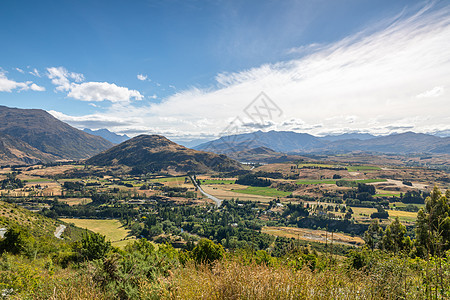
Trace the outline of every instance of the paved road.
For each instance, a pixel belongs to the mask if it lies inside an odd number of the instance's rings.
[[[8,228],[0,228],[0,238],[4,238],[4,234],[6,233],[7,229]]]
[[[64,225],[59,225],[56,229],[54,235],[56,238],[61,239],[61,235],[62,235],[66,228],[66,226]],[[4,238],[4,234],[6,233],[7,229],[8,228],[0,228],[0,238]]]
[[[197,183],[193,178],[192,176],[189,176],[191,180],[201,193],[205,196],[214,201],[217,207],[220,207],[223,201],[223,200],[220,199],[205,192]]]
[[[56,229],[54,235],[56,238],[61,239],[61,235],[62,235],[66,228],[66,226],[64,225],[59,225]]]

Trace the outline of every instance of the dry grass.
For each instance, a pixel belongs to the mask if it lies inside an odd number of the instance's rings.
[[[47,167],[40,169],[35,169],[28,171],[24,172],[24,174],[38,176],[46,177],[51,176],[62,174],[69,170],[78,169],[82,168],[82,166],[70,165],[63,165],[59,166]]]
[[[398,278],[389,278],[396,275],[390,275],[382,280],[355,271],[351,272],[343,268],[315,272],[306,267],[298,271],[285,267],[270,267],[255,264],[247,265],[231,260],[225,260],[218,263],[211,268],[207,266],[197,266],[189,265],[184,268],[178,269],[172,281],[171,299],[178,299],[300,299],[397,299],[402,292],[403,286],[397,283]],[[407,299],[421,299],[420,291],[408,288]],[[389,291],[383,286],[388,279],[396,289],[389,287]]]
[[[92,279],[87,276],[83,276],[83,278],[76,277],[70,278],[65,279],[67,280],[57,282],[54,287],[53,292],[51,296],[47,295],[44,297],[35,297],[35,299],[63,300],[69,300],[102,299],[106,299],[104,294],[99,288],[95,288],[95,284]]]
[[[353,212],[353,217],[358,221],[371,221],[372,219],[370,217],[371,214],[377,211],[378,210],[374,208],[356,207],[351,207],[354,213]]]
[[[58,200],[61,202],[63,202],[71,206],[74,205],[85,204],[87,204],[93,201],[89,198],[63,198]]]
[[[258,195],[238,193],[231,190],[232,189],[241,190],[247,188],[247,186],[240,185],[236,184],[224,185],[219,185],[213,184],[215,185],[202,185],[202,189],[207,193],[211,195],[215,196],[221,199],[225,199],[230,200],[231,198],[250,201],[256,201],[267,202],[271,201],[274,197],[270,197]]]
[[[281,227],[263,227],[261,232],[273,235],[278,236],[289,238],[298,238],[302,240],[313,241],[325,243],[328,238],[328,243],[332,242],[335,243],[349,245],[363,245],[364,241],[359,237],[352,237],[348,235],[340,233],[333,233],[333,241],[331,240],[332,236],[330,232],[326,233],[326,231],[320,230],[316,230],[303,228]]]
[[[399,217],[399,220],[403,222],[415,222],[417,218],[417,212],[411,212],[396,210],[387,210],[391,219],[396,219],[394,218]]]

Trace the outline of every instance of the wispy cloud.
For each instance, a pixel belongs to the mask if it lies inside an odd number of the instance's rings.
[[[0,92],[12,92],[13,90],[24,91],[28,90],[39,91],[45,91],[44,87],[39,86],[31,81],[22,82],[18,82],[8,78],[5,73],[0,70]]]
[[[83,74],[70,72],[63,67],[52,67],[47,69],[48,77],[56,87],[56,91],[62,91],[67,92],[67,96],[77,100],[93,102],[99,101],[122,102],[128,103],[132,100],[143,100],[143,95],[138,91],[129,89],[125,87],[118,86],[114,83],[102,82],[83,82],[85,79]]]
[[[422,132],[450,129],[449,102],[441,96],[450,86],[450,52],[444,49],[450,49],[450,6],[436,8],[429,4],[419,11],[404,13],[380,27],[367,29],[333,44],[307,47],[316,49],[301,58],[265,65],[235,73],[221,73],[216,76],[216,86],[205,89],[193,88],[178,92],[159,103],[153,103],[145,106],[121,108],[113,107],[102,113],[102,117],[117,116],[134,119],[134,123],[121,127],[125,131],[144,131],[183,135],[187,132],[192,135],[203,136],[215,134],[237,115],[263,90],[284,111],[283,120],[273,122],[269,129],[306,131],[314,134],[352,132],[356,130],[376,134],[385,134],[397,130],[412,130]]]
[[[37,77],[41,77],[41,75],[39,71],[35,68],[33,70],[28,73],[30,74]]]
[[[147,79],[150,81],[152,80],[148,79],[148,76],[147,75],[139,74],[138,73],[137,78],[138,80],[142,81],[146,81]]]
[[[442,96],[444,93],[444,87],[442,86],[438,86],[417,95],[417,98],[432,98]]]
[[[299,54],[303,55],[312,53],[317,51],[323,49],[325,45],[317,43],[313,43],[311,44],[305,45],[297,47],[294,47],[287,50],[287,54]]]
[[[23,74],[24,72],[25,71],[20,68],[15,68],[15,70]]]

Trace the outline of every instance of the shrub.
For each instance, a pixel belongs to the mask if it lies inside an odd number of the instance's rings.
[[[111,249],[111,242],[106,240],[106,236],[96,233],[92,233],[86,232],[80,241],[73,244],[73,248],[75,252],[76,252],[80,255],[81,259],[88,260],[100,259],[104,257]]]
[[[210,263],[216,260],[219,260],[223,258],[225,253],[223,246],[219,244],[216,244],[212,241],[208,239],[201,239],[192,251],[192,255],[194,260],[198,263]]]
[[[0,253],[7,252],[14,254],[22,254],[31,255],[35,241],[34,239],[26,228],[16,225],[11,225],[6,232],[4,236],[4,239],[0,241]]]

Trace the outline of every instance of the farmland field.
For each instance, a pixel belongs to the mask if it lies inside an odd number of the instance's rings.
[[[335,184],[336,182],[336,180],[329,179],[326,179],[322,180],[299,180],[294,183],[298,184]]]
[[[28,183],[32,183],[47,182],[53,182],[54,180],[46,178],[33,178],[31,179],[26,179],[24,180]]]
[[[291,194],[291,192],[289,192],[279,191],[273,188],[267,187],[251,187],[251,186],[245,189],[234,190],[234,192],[247,194],[251,194],[264,196],[275,197],[283,197],[287,196]]]
[[[358,183],[371,183],[384,182],[388,180],[384,179],[341,179],[337,180],[331,179],[313,180],[309,180],[305,179],[307,180],[298,180],[294,183],[299,184],[336,184],[337,181],[342,180],[355,181]]]
[[[371,220],[370,215],[378,210],[374,208],[356,207],[351,207],[354,213],[353,216],[357,221],[364,221]]]
[[[165,177],[161,178],[151,179],[150,182],[158,182],[162,183],[167,182],[179,182],[184,183],[186,176],[181,176],[183,177]]]
[[[201,179],[201,184],[234,184],[236,180],[232,180],[226,179],[223,180],[219,179]]]
[[[381,168],[376,166],[364,166],[358,165],[360,166],[347,166],[347,170],[350,172],[363,171],[370,171],[381,170]]]
[[[320,242],[325,243],[327,239],[330,244],[331,241],[331,232],[326,233],[325,231],[321,230],[316,230],[303,228],[283,227],[263,227],[261,232],[269,234],[282,237],[299,239],[303,240]],[[352,237],[348,235],[340,233],[333,233],[333,243],[338,243],[347,245],[351,245],[355,246],[364,244],[364,241],[359,237]]]
[[[61,202],[63,202],[71,206],[74,205],[84,205],[92,202],[92,199],[90,198],[62,198],[58,200]]]
[[[412,222],[416,221],[417,217],[417,212],[411,212],[396,210],[387,210],[391,219],[395,219],[395,217],[399,217],[399,220],[405,222]]]
[[[376,194],[373,196],[378,197],[400,197],[400,193],[392,193],[394,194],[386,193],[379,193],[381,194]]]
[[[81,228],[85,228],[94,232],[99,233],[106,236],[107,240],[111,241],[113,246],[117,244],[125,247],[124,240],[132,241],[132,238],[127,238],[130,232],[121,224],[119,220],[110,220],[88,219],[60,219],[67,223],[72,223],[76,226]]]
[[[256,194],[244,193],[236,192],[236,190],[243,190],[247,188],[247,186],[239,185],[235,184],[223,185],[216,185],[202,185],[202,189],[209,194],[217,197],[221,199],[227,199],[229,200],[233,198],[235,199],[238,198],[241,200],[254,201],[268,202],[268,201],[272,200],[271,196]]]
[[[299,169],[300,168],[305,167],[315,167],[330,168],[334,168],[338,166],[334,165],[328,164],[312,163],[300,163],[302,164],[298,164]]]

